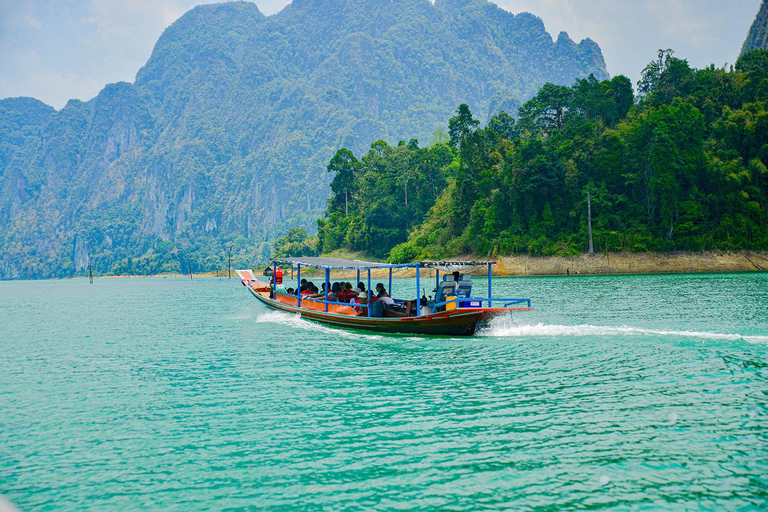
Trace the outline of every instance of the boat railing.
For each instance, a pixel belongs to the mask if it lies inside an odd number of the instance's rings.
[[[322,300],[315,298],[306,297],[301,299],[303,303],[303,301],[310,301],[322,304],[335,305],[343,305],[351,307],[355,307],[368,308],[369,304],[349,303],[342,302],[336,301],[330,301]],[[276,295],[286,296],[285,297],[297,298],[299,296],[285,293],[277,292]]]
[[[468,302],[472,301],[477,302],[488,302],[490,308],[493,302],[503,302],[503,307],[506,308],[513,305],[526,303],[528,308],[531,308],[531,299],[517,298],[491,298],[469,297],[459,297],[433,304],[434,309],[452,303],[456,303],[456,308],[460,308],[460,302]],[[334,301],[328,301],[315,298],[304,298],[303,301],[309,300],[320,304],[337,305],[346,305],[352,307],[369,308],[370,304],[349,303]],[[278,292],[275,294],[293,298],[298,298],[298,296],[285,293]]]
[[[472,301],[477,302],[488,302],[489,307],[491,307],[491,303],[496,302],[504,302],[503,307],[506,308],[512,305],[526,303],[528,308],[531,308],[531,299],[507,298],[491,298],[469,297],[458,297],[434,304],[433,307],[437,308],[451,303],[455,303],[458,309],[460,306],[460,302],[468,302]]]

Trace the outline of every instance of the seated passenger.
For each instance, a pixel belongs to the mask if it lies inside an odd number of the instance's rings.
[[[286,294],[293,295],[295,295],[296,294],[294,289],[293,288],[289,288],[286,290]]]
[[[360,292],[366,292],[366,288],[363,282],[359,282],[357,286]]]
[[[365,306],[368,302],[368,296],[367,292],[360,291],[357,298],[357,303]],[[360,315],[367,315],[367,308],[355,307],[355,311]]]
[[[338,297],[339,293],[342,291],[342,287],[341,283],[337,282],[335,284],[334,282],[331,289],[334,294]]]
[[[382,283],[378,283],[376,286],[377,297],[378,295],[380,298],[383,292],[384,296],[389,297],[389,296],[386,291],[386,289]]]
[[[331,288],[331,290],[327,295],[327,301],[331,301],[338,302],[338,291],[340,291],[339,283],[334,283]]]
[[[320,291],[313,283],[310,283],[309,288],[310,292],[309,298],[323,298],[325,297],[325,293]]]
[[[343,288],[339,294],[338,294],[340,302],[348,303],[355,295],[352,289],[351,283],[348,282],[344,284]]]
[[[312,296],[315,292],[316,294],[317,289],[312,282],[308,282],[305,286],[304,290],[301,291],[301,297],[303,298]]]
[[[385,289],[382,286],[382,288],[377,296],[380,301],[384,304],[385,308],[389,308],[395,305],[395,303],[393,299],[387,294]]]

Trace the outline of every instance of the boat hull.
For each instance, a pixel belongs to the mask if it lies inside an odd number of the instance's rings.
[[[258,300],[271,309],[297,314],[306,319],[338,327],[357,329],[383,333],[402,334],[412,334],[446,336],[472,336],[481,325],[493,317],[515,311],[527,311],[531,308],[502,309],[498,308],[464,308],[416,317],[382,318],[329,313],[288,305],[269,298],[267,293],[255,291],[249,288],[251,292]]]

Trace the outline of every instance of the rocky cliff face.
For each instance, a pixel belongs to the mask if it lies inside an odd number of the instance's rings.
[[[741,53],[743,54],[750,51],[758,49],[768,49],[768,0],[763,0],[759,10],[743,45]]]
[[[225,244],[238,240],[240,256],[251,260],[269,248],[259,244],[290,226],[312,226],[328,194],[327,162],[340,146],[359,152],[372,140],[428,139],[463,101],[484,118],[503,108],[515,108],[547,81],[566,84],[592,73],[601,79],[607,76],[599,46],[588,39],[577,44],[563,33],[554,42],[539,19],[529,14],[513,15],[483,0],[352,0],[296,0],[277,15],[265,17],[253,3],[237,2],[196,7],[164,31],[146,65],[138,72],[135,83],[109,84],[90,102],[72,101],[58,112],[33,98],[0,99],[0,278],[66,276],[82,270],[90,260],[98,272],[120,271],[145,261],[147,271],[167,270],[192,259],[199,267],[221,266]]]

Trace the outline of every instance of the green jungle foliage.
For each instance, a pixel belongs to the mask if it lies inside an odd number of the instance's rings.
[[[291,228],[286,236],[277,239],[274,244],[274,257],[282,258],[289,257],[314,256],[318,255],[318,241],[317,237],[310,237],[304,229],[300,228]]]
[[[644,70],[635,99],[630,81],[623,76],[601,81],[592,76],[578,80],[570,87],[547,84],[520,108],[517,121],[504,111],[494,116],[483,129],[464,103],[449,121],[450,142],[419,149],[415,141],[392,148],[378,140],[360,162],[348,150],[339,150],[327,169],[335,174],[325,217],[318,222],[320,249],[325,252],[342,247],[399,262],[461,255],[578,255],[588,247],[587,196],[591,196],[595,248],[601,251],[649,251],[768,248],[768,50],[745,53],[730,72],[713,66],[698,71],[666,49]]]
[[[427,139],[449,116],[457,103],[466,102],[485,119],[503,109],[515,109],[547,82],[566,84],[592,73],[601,78],[608,76],[599,46],[589,39],[576,43],[563,33],[553,40],[538,17],[507,12],[486,0],[295,0],[279,13],[265,17],[253,2],[229,2],[195,7],[165,30],[134,83],[110,84],[88,102],[73,100],[59,111],[30,98],[0,99],[0,279],[84,275],[90,263],[96,272],[139,274],[170,270],[223,268],[233,242],[233,265],[246,265],[268,258],[273,248],[268,244],[294,226],[313,232],[329,193],[326,164],[339,146],[362,152],[372,140],[396,141],[410,135]],[[424,201],[416,193],[406,209],[378,214],[423,215]],[[387,233],[384,244],[403,242],[404,234]]]

